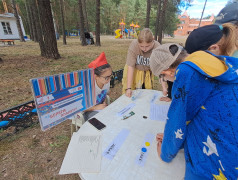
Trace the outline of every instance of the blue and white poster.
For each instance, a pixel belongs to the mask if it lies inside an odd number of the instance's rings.
[[[33,79],[29,80],[31,81],[34,97],[39,119],[41,125],[41,129],[44,131],[58,124],[71,117],[75,114],[91,107],[96,104],[95,92],[95,88],[94,69],[85,69],[87,70],[76,71],[68,73],[61,74],[50,76]]]

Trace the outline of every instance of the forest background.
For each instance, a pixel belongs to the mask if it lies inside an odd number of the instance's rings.
[[[150,27],[154,33],[157,15],[158,6],[160,2],[163,4],[164,0],[101,0],[100,7],[100,30],[101,34],[107,34],[113,35],[115,30],[119,28],[119,22],[123,19],[126,24],[126,27],[129,27],[130,23],[134,22],[135,24],[137,21],[141,28],[145,27],[148,2],[150,7]],[[177,16],[179,12],[179,6],[189,6],[191,1],[187,0],[183,1],[179,0],[167,0],[167,7],[168,11],[166,11],[164,27],[163,26],[164,33],[172,35],[174,30],[176,30],[178,21]],[[79,0],[63,0],[62,1],[65,24],[65,30],[70,31],[80,28],[79,7]],[[85,30],[89,32],[95,32],[96,10],[96,5],[95,0],[80,0],[82,2],[84,18],[85,22]],[[22,18],[25,29],[28,36],[30,33],[30,24],[28,16],[32,0],[15,0],[15,2],[19,8],[19,14]],[[61,13],[60,4],[60,0],[51,0],[51,5],[56,26],[56,32],[62,33]],[[11,0],[4,0],[9,7],[9,11],[11,12]],[[4,7],[0,2],[0,12],[4,12]]]

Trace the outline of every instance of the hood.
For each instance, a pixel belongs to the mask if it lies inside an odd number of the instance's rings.
[[[215,79],[224,83],[238,83],[238,58],[226,56],[217,56],[207,51],[198,51],[194,53],[193,53],[187,57],[183,63],[188,65],[195,69],[202,74],[210,78]]]

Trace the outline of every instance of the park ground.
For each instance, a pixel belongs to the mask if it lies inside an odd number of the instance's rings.
[[[82,47],[78,38],[67,38],[67,45],[62,45],[62,39],[58,40],[58,47],[61,58],[57,60],[42,58],[40,54],[39,44],[31,41],[23,42],[16,41],[15,45],[7,46],[0,45],[0,57],[3,61],[0,61],[0,111],[2,111],[16,105],[29,101],[33,99],[32,92],[29,80],[33,78],[42,77],[50,75],[75,71],[75,70],[86,69],[88,64],[98,56],[101,52],[105,52],[108,62],[113,68],[114,72],[124,67],[127,52],[131,39],[116,39],[112,36],[101,36],[101,46],[97,47],[93,45]],[[69,180],[80,179],[77,174],[69,175],[58,175],[65,153],[71,137],[70,120],[67,120],[53,128],[44,132],[40,128],[37,117],[34,117],[34,123],[31,127],[15,132],[15,128],[10,128],[4,131],[0,129],[0,137],[6,137],[0,141],[0,179],[13,180],[49,180],[47,179],[56,180],[66,179]],[[110,95],[112,102],[121,95],[121,82],[116,82],[115,86],[111,91]],[[162,43],[172,42],[181,43],[185,43],[185,37],[177,37],[175,38],[165,38]],[[160,85],[157,82],[154,89],[161,89]]]

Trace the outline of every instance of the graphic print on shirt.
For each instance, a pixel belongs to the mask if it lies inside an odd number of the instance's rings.
[[[178,90],[179,94],[174,95],[175,99],[183,98],[182,99],[182,101],[185,101],[185,98],[188,93],[185,89],[185,86],[181,87],[183,88],[178,88]]]
[[[216,180],[227,180],[227,179],[221,170],[220,168],[219,170],[219,175],[216,175],[212,174],[215,179]]]
[[[180,129],[177,129],[177,132],[175,131],[176,138],[183,139],[183,137],[181,137],[185,134],[182,133],[181,127]]]
[[[103,91],[99,94],[98,94],[96,102],[96,104],[100,104],[103,103],[104,99],[105,100],[107,94],[107,90],[105,89],[106,90],[101,90]]]
[[[208,147],[208,151],[207,149],[204,145],[203,150],[203,152],[208,156],[212,155],[214,152],[218,157],[219,155],[217,151],[216,144],[212,142],[212,141],[209,135],[208,134],[207,141],[208,142],[204,142],[202,143]]]
[[[238,68],[235,72],[237,73],[238,76]]]
[[[220,129],[214,129],[213,132],[210,128],[209,131],[212,137],[215,141],[222,142],[221,138],[220,140],[218,133],[219,135]]]
[[[140,55],[137,56],[136,65],[140,65],[149,66],[150,58],[146,58]]]

